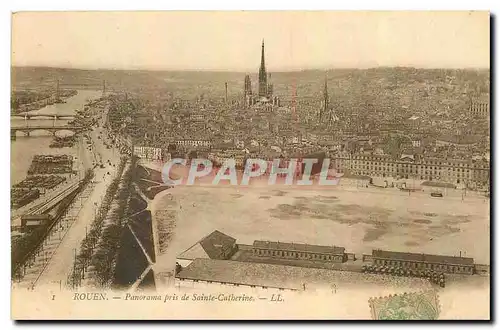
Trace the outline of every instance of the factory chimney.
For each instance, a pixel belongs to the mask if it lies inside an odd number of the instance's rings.
[[[56,92],[55,99],[57,103],[60,99],[59,90],[59,79],[57,79],[56,84]]]
[[[228,101],[228,85],[226,81],[225,83],[225,101],[226,105]]]

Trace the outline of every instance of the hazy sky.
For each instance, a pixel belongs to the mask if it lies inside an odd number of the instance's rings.
[[[269,71],[315,68],[398,66],[435,67],[474,67],[489,68],[490,56],[489,12],[319,12],[315,11],[291,12],[248,12],[58,12],[18,13],[12,17],[12,65],[56,66],[82,68],[223,70],[256,71],[259,65],[261,40],[265,38],[266,50],[266,64]]]

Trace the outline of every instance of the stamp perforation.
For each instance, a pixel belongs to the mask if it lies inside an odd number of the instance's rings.
[[[376,320],[377,318],[376,303],[384,303],[396,297],[406,297],[416,295],[424,296],[425,295],[431,295],[433,302],[433,304],[436,308],[437,317],[438,319],[441,312],[441,306],[437,290],[432,290],[426,289],[428,290],[420,290],[412,292],[397,293],[379,297],[371,297],[368,301],[370,307],[370,311],[372,318]]]

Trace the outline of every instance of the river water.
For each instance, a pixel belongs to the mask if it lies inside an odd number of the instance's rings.
[[[72,148],[50,148],[49,146],[53,138],[51,133],[44,131],[35,131],[30,133],[30,137],[25,137],[23,133],[18,132],[15,142],[11,140],[11,186],[23,180],[26,176],[29,167],[34,156],[38,154],[69,154],[75,156],[77,153],[76,145]],[[66,103],[49,105],[41,109],[29,112],[31,113],[68,115],[74,115],[76,110],[82,110],[84,106],[88,101],[99,98],[102,94],[102,91],[86,90],[78,90],[78,94],[66,99]],[[27,120],[20,118],[11,119],[11,127],[40,126],[62,126],[67,125],[68,120],[58,120],[54,123],[54,119],[35,119]],[[56,133],[63,136],[66,133],[63,131]]]

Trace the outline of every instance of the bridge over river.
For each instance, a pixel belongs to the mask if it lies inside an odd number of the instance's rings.
[[[23,119],[27,120],[34,119],[55,119],[53,120],[62,119],[66,119],[70,120],[75,118],[75,115],[71,114],[46,113],[40,113],[22,112],[24,113],[13,114],[11,115],[11,119]]]
[[[71,131],[75,133],[81,132],[85,128],[78,126],[61,126],[39,125],[34,125],[36,126],[15,127],[11,127],[11,140],[15,140],[17,136],[17,132],[22,132],[26,136],[30,136],[30,133],[34,131],[47,131],[51,133],[51,134],[55,136],[57,132],[62,131]]]

